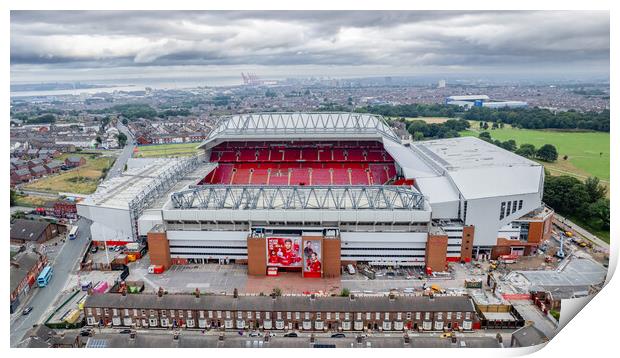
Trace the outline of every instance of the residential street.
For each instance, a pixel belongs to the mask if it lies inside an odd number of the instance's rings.
[[[135,148],[133,135],[131,133],[128,128],[119,121],[117,127],[120,132],[124,133],[127,137],[127,142],[125,146],[120,153],[113,165],[108,172],[106,179],[110,179],[119,175],[123,172],[125,165],[130,157],[131,157],[134,149]]]
[[[65,286],[70,273],[75,270],[82,253],[88,245],[90,234],[90,221],[81,218],[78,222],[79,227],[78,238],[74,240],[66,240],[66,241],[51,263],[54,270],[54,274],[47,287],[43,288],[34,288],[31,299],[21,306],[20,310],[11,316],[11,328],[10,343],[12,347],[19,342],[27,330],[35,324],[43,322],[51,312],[50,307],[58,298]],[[21,312],[23,308],[31,305],[33,309],[28,316],[23,316]]]

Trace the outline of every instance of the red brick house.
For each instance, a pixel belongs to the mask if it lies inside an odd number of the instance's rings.
[[[20,299],[23,299],[30,289],[35,283],[38,275],[42,269],[47,263],[47,257],[38,253],[30,251],[18,254],[11,260],[10,275],[10,290],[11,314],[20,305]]]
[[[31,169],[35,167],[43,165],[45,163],[40,159],[32,159],[28,161],[28,168]]]
[[[63,165],[63,162],[54,160],[44,165],[45,169],[46,169],[48,174],[56,173],[60,171]]]
[[[65,159],[65,166],[69,168],[73,168],[84,165],[86,163],[86,159],[83,157],[73,156],[71,156]]]
[[[41,164],[30,169],[31,174],[33,178],[39,178],[47,174],[47,170]]]
[[[32,177],[31,172],[27,169],[17,169],[19,170],[14,170],[11,174],[11,183],[14,184],[25,182],[29,181]]]

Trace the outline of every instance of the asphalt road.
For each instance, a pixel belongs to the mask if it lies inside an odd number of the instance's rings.
[[[106,180],[120,175],[123,172],[125,165],[132,154],[135,147],[134,142],[134,138],[129,129],[125,126],[119,121],[117,125],[118,130],[123,133],[127,136],[127,144],[120,153],[118,157],[113,165],[108,172]]]
[[[51,264],[54,270],[54,274],[47,287],[41,288],[33,288],[34,292],[29,301],[21,306],[22,309],[27,306],[32,306],[33,309],[29,315],[25,316],[21,315],[21,310],[12,315],[11,320],[10,343],[13,348],[21,339],[27,330],[37,323],[41,323],[48,317],[51,312],[51,305],[55,302],[67,283],[69,273],[76,270],[80,255],[89,243],[90,231],[90,223],[85,219],[80,219],[78,222],[79,227],[78,238],[74,240],[67,240],[62,247]]]
[[[554,212],[554,224],[565,229],[567,225],[568,227],[566,228],[582,236],[588,240],[591,241],[598,246],[609,250],[609,244],[603,241],[585,229],[579,226],[568,219]]]

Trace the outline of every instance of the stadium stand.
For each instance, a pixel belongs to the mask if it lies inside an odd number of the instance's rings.
[[[295,142],[285,143],[255,142],[227,142],[214,147],[209,155],[210,161],[219,163],[218,167],[203,180],[202,184],[265,185],[382,185],[397,177],[394,161],[378,142],[359,141],[337,142]]]

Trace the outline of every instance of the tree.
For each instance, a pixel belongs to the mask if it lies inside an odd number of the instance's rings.
[[[16,193],[14,190],[10,190],[10,205],[11,207],[15,205],[16,201],[17,194]]]
[[[570,194],[570,189],[577,185],[583,185],[577,178],[570,176],[562,175],[564,176],[554,176],[546,175],[544,188],[543,201],[560,213],[572,213],[573,206],[574,201]],[[585,200],[587,201],[587,191]]]
[[[498,128],[498,126],[497,122],[493,122],[492,127],[493,130]]]
[[[124,133],[120,133],[117,135],[117,139],[120,147],[124,147],[126,143],[127,139],[127,137]]]
[[[585,180],[584,185],[589,197],[589,203],[594,203],[603,198],[604,198],[607,190],[604,186],[600,185],[600,180],[596,177],[589,177]]]
[[[531,158],[535,156],[536,154],[536,149],[534,145],[525,143],[527,144],[523,144],[514,152],[517,154],[527,158]]]
[[[127,118],[123,118],[121,122],[122,122],[123,125],[127,125],[128,124],[128,120]]]
[[[583,183],[579,182],[579,183],[571,187],[568,192],[568,196],[570,199],[570,203],[568,208],[566,208],[567,212],[573,214],[578,214],[586,212],[589,204],[589,195]]]
[[[491,142],[492,140],[491,136],[489,132],[482,132],[479,134],[479,138],[488,142]]]
[[[536,152],[536,156],[543,161],[552,162],[556,161],[558,157],[558,153],[556,147],[550,144],[545,144]]]
[[[502,148],[503,148],[509,151],[514,152],[517,148],[516,142],[514,140],[510,139],[511,140],[505,141],[502,144]]]
[[[587,216],[597,223],[602,229],[608,230],[610,227],[610,200],[602,198],[595,202],[590,204],[587,209]]]
[[[95,140],[98,145],[101,145],[102,143],[102,138],[99,136],[97,136]]]
[[[485,122],[483,126],[483,128],[484,130],[488,130],[489,126],[487,122]]]
[[[345,297],[349,297],[350,295],[350,290],[346,288],[343,288],[341,291],[340,296]]]

